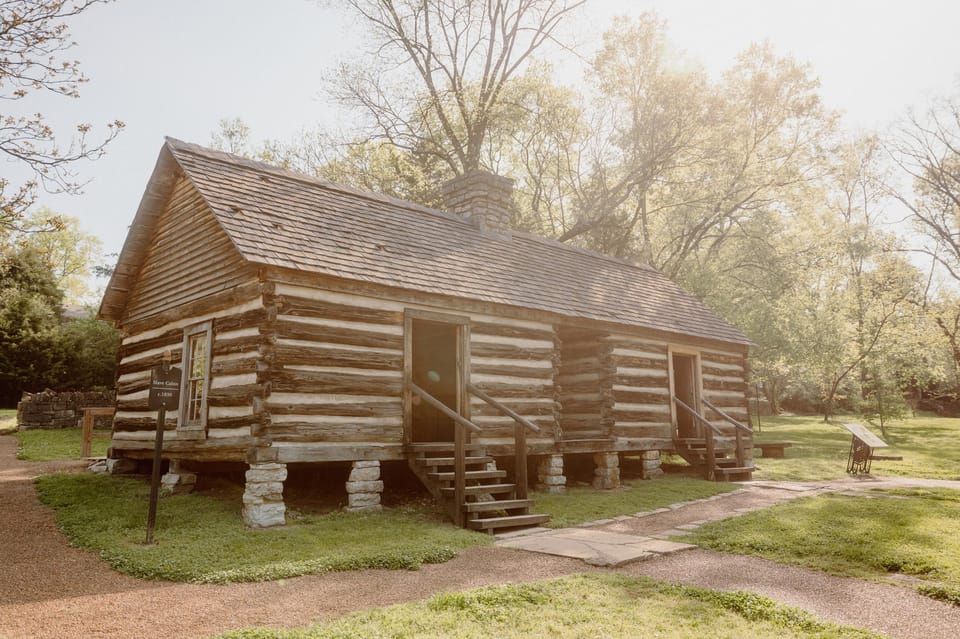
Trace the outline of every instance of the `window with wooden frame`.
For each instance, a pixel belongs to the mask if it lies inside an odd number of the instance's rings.
[[[208,321],[185,329],[184,333],[182,361],[183,365],[180,414],[177,428],[183,430],[205,431],[207,423],[207,398],[209,390],[210,365],[211,359],[212,323]]]

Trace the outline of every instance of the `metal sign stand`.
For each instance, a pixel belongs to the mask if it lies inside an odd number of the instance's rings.
[[[158,414],[148,513],[145,544],[154,544],[153,536],[155,525],[160,482],[160,469],[162,461],[162,453],[166,407],[178,407],[179,400],[181,377],[181,369],[169,366],[169,352],[165,357],[165,362],[152,370],[148,401],[149,408],[158,410]]]
[[[852,436],[850,451],[848,456],[847,473],[855,476],[860,475],[869,475],[872,461],[881,457],[874,454],[874,449],[889,447],[886,443],[861,424],[855,423],[846,423],[842,425]],[[902,459],[902,457],[887,456],[883,459]]]

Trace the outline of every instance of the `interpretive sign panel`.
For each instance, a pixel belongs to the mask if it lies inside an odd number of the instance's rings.
[[[175,408],[179,406],[179,400],[181,380],[181,368],[171,367],[158,366],[152,369],[148,398],[148,407],[152,410]]]
[[[885,448],[889,446],[886,443],[867,429],[864,425],[857,423],[846,423],[842,426],[867,446],[871,448]]]

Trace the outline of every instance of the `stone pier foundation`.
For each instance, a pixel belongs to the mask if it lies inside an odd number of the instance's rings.
[[[536,490],[543,492],[560,494],[565,492],[566,478],[564,475],[564,463],[562,454],[552,454],[541,457],[537,469],[537,479]]]
[[[287,469],[285,464],[275,463],[256,463],[250,465],[245,477],[246,481],[243,497],[243,520],[246,525],[253,528],[260,528],[281,525],[285,524],[285,505],[283,499],[283,483],[287,476]]]
[[[346,510],[351,512],[378,511],[382,510],[381,501],[381,495],[384,485],[380,477],[380,461],[354,461],[346,486],[346,491],[348,495],[348,504]]]
[[[620,478],[619,459],[618,453],[614,452],[603,452],[594,454],[593,458],[596,465],[592,487],[599,489],[615,489],[621,486]]]
[[[661,468],[660,450],[643,451],[641,456],[642,462],[642,477],[645,479],[656,479],[664,476],[664,472]]]
[[[188,494],[194,490],[198,476],[195,473],[187,471],[182,462],[178,460],[171,460],[169,464],[168,472],[161,477],[161,493],[165,495]]]

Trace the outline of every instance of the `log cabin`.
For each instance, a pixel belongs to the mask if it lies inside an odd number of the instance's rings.
[[[122,334],[110,458],[135,460],[151,458],[157,417],[146,404],[152,370],[167,356],[183,371],[179,410],[167,418],[162,451],[171,468],[164,481],[174,486],[213,462],[245,463],[244,519],[251,527],[284,524],[283,484],[289,465],[350,464],[346,501],[352,510],[380,509],[381,462],[406,462],[458,525],[484,530],[537,524],[545,517],[531,512],[528,483],[558,493],[564,489],[564,459],[589,460],[596,487],[618,488],[621,460],[637,461],[644,477],[660,476],[660,454],[679,452],[711,479],[748,479],[753,468],[746,390],[749,340],[656,270],[510,229],[512,180],[478,170],[444,184],[445,211],[350,188],[169,138],[163,146],[100,306],[99,317],[116,323]]]

